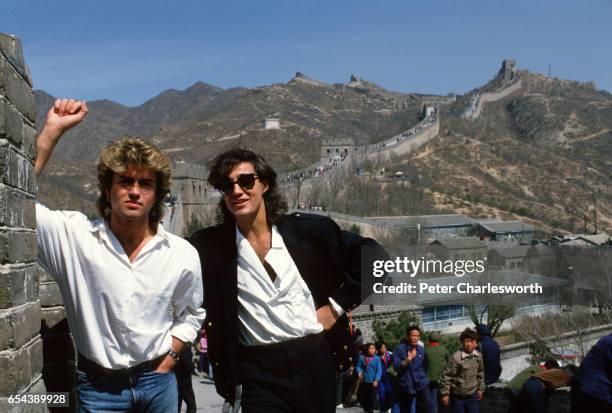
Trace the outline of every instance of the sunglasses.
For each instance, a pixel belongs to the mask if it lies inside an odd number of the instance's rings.
[[[253,173],[248,174],[240,174],[234,182],[228,178],[219,185],[217,189],[225,195],[230,195],[233,191],[234,185],[238,184],[242,190],[252,190],[255,184],[255,180],[259,177]]]

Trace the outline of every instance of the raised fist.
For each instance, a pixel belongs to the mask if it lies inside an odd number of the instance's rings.
[[[53,107],[48,112],[45,126],[53,129],[62,134],[82,121],[88,113],[88,109],[85,101],[80,101],[73,99],[57,99],[55,102]]]

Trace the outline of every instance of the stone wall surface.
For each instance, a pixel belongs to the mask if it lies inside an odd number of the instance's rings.
[[[40,334],[41,320],[41,303],[39,299],[39,270],[36,263],[35,212],[36,184],[34,172],[34,161],[36,154],[35,130],[36,106],[32,90],[32,79],[24,58],[20,40],[13,36],[0,33],[0,412],[42,412],[48,410],[43,404],[23,404],[9,403],[9,397],[13,395],[44,394],[47,390],[42,376],[43,364],[43,342]]]
[[[480,402],[480,412],[485,413],[508,413],[510,406],[510,399],[503,385],[492,385],[487,388],[484,399]],[[544,409],[544,413],[570,413],[570,394],[569,387],[565,387],[556,390],[545,399]]]
[[[76,353],[68,325],[61,295],[57,284],[50,275],[40,269],[39,285],[41,312],[41,319],[39,327],[43,343],[43,376],[48,392],[70,392],[70,408],[54,408],[49,410],[55,412],[74,411],[76,367],[75,361]]]
[[[173,204],[167,206],[163,224],[165,229],[169,229],[169,224],[173,233],[180,236],[187,236],[189,231],[189,227],[192,220],[196,220],[202,223],[206,222],[206,218],[211,206],[216,204],[218,198],[215,198],[216,192],[207,182],[208,174],[207,168],[203,166],[184,162],[177,162],[172,164],[172,174],[171,195],[176,197]]]

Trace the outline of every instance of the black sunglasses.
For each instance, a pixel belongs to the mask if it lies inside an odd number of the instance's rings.
[[[240,174],[234,182],[228,178],[219,185],[217,189],[225,195],[230,195],[233,191],[234,185],[237,184],[244,190],[252,190],[255,184],[255,180],[259,177],[253,173],[248,174]]]

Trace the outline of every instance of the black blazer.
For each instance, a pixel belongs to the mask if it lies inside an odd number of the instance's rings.
[[[324,216],[299,213],[294,213],[283,217],[277,225],[278,230],[302,277],[311,291],[316,309],[328,304],[330,296],[344,309],[348,311],[361,304],[361,264],[362,246],[369,246],[380,255],[385,253],[375,241],[340,229],[335,222]],[[209,357],[213,365],[217,392],[226,399],[233,401],[238,380],[239,349],[238,332],[237,266],[236,229],[234,221],[196,231],[189,239],[198,251],[201,259],[204,288],[204,306],[206,310],[205,328],[207,333]],[[347,316],[343,315],[327,335],[339,370],[347,369],[354,356],[352,342],[349,333]]]

